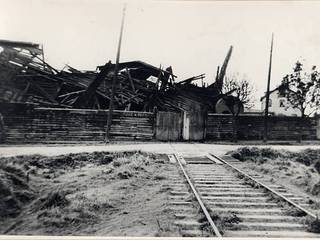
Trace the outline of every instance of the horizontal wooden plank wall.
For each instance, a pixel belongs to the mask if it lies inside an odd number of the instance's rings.
[[[7,143],[57,143],[92,142],[90,141],[100,142],[104,141],[108,111],[103,110],[69,109],[45,108],[39,108],[28,105],[14,104],[5,108],[0,105],[1,112],[3,116],[3,120],[5,125],[5,136],[4,141]],[[154,132],[154,114],[145,112],[136,112],[114,111],[112,124],[109,137],[113,140],[149,140],[153,138]]]
[[[297,117],[273,116],[269,117],[268,131],[269,133],[268,138],[272,140],[296,140],[299,136],[299,123],[302,118]],[[208,114],[206,130],[206,139],[217,140],[228,140],[232,139],[232,133],[233,129],[232,124],[232,116],[225,114]],[[248,115],[240,115],[237,119],[237,131],[238,139],[243,140],[263,140],[264,120],[264,116]],[[314,140],[319,139],[317,136],[319,129],[319,119],[315,118],[305,118],[303,121],[303,127],[302,136],[304,140]]]
[[[0,127],[0,141],[4,143],[66,143],[89,142],[104,142],[106,124],[108,111],[102,110],[70,109],[44,108],[40,108],[34,105],[10,103],[0,103],[0,112],[3,116],[4,128]],[[111,140],[150,140],[155,137],[156,119],[154,113],[121,111],[114,111],[113,120],[110,133]],[[276,140],[296,140],[299,136],[299,124],[300,118],[296,117],[269,117],[269,139]],[[232,140],[232,116],[225,114],[208,114],[206,122],[206,140]],[[238,139],[243,140],[258,140],[263,138],[263,116],[243,115],[238,117],[237,123],[238,129]],[[308,140],[320,139],[320,120],[315,118],[304,119],[303,130],[303,139]],[[173,126],[167,126],[169,131]],[[170,121],[167,124],[172,125]]]
[[[206,124],[206,139],[213,140],[228,140],[232,139],[233,128],[232,127],[232,119],[231,115],[219,114],[210,114],[209,112],[207,119]]]

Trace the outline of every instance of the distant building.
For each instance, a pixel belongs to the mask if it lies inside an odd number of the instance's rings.
[[[278,88],[273,89],[275,90],[270,91],[269,100],[269,112],[271,115],[286,116],[300,116],[301,114],[300,110],[296,108],[293,108],[287,100],[285,96],[281,95]],[[261,100],[261,110],[264,111],[266,102],[266,95],[262,97],[261,96],[260,102]]]

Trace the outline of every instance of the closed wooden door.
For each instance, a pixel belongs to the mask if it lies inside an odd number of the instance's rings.
[[[193,111],[195,112],[191,112],[187,115],[189,115],[189,140],[203,140],[205,136],[205,114],[201,111]]]
[[[182,124],[181,113],[173,112],[163,112],[159,111],[158,113],[157,111],[156,124],[156,139],[166,141],[176,141],[181,139],[182,129]]]

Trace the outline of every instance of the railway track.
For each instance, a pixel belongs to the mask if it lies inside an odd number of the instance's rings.
[[[319,238],[320,234],[308,232],[304,221],[304,217],[315,218],[316,216],[307,209],[308,205],[305,199],[290,192],[282,186],[271,183],[266,184],[263,176],[257,174],[253,175],[248,175],[237,167],[238,161],[232,158],[226,159],[222,159],[212,154],[200,157],[175,155],[169,155],[170,162],[177,164],[181,171],[181,175],[173,176],[171,188],[171,204],[177,219],[175,223],[181,230],[181,236],[252,237],[297,237],[306,238],[312,237]]]

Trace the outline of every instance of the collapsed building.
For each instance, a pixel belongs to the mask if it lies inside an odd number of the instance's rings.
[[[224,77],[232,51],[231,46],[221,67],[218,67],[216,78],[213,84],[201,84],[197,86],[197,81],[204,79],[205,75],[201,74],[182,80],[175,75],[172,67],[156,67],[141,61],[122,62],[117,65],[117,71],[114,63],[110,61],[92,71],[81,71],[68,65],[59,71],[44,60],[43,47],[39,44],[0,40],[0,143],[55,143],[104,142],[110,139],[117,140],[130,140],[191,141],[232,139],[234,135],[241,139],[263,139],[264,117],[255,115],[243,115],[235,116],[243,111],[243,106],[239,99],[232,96],[232,91],[223,94]],[[293,139],[301,132],[296,129],[300,122],[300,118],[288,118],[270,117],[269,136],[276,140]],[[303,138],[313,140],[318,138],[319,134],[318,119],[314,118],[306,118]],[[113,101],[113,112],[108,108]]]
[[[98,66],[95,71],[81,71],[67,65],[61,70],[56,69],[46,62],[44,58],[43,48],[40,44],[0,40],[0,101],[12,103],[30,103],[45,107],[60,108],[108,109],[111,97],[115,65],[110,61],[102,66]],[[240,111],[244,111],[241,102],[229,97],[222,93],[223,80],[232,51],[231,47],[221,68],[217,72],[216,80],[213,84],[197,86],[194,81],[205,78],[204,73],[178,82],[171,66],[166,68],[156,67],[141,61],[123,62],[119,64],[119,70],[114,88],[114,109],[118,110],[151,112],[156,108],[161,111],[191,111],[196,110],[226,113],[232,113],[234,106]]]

